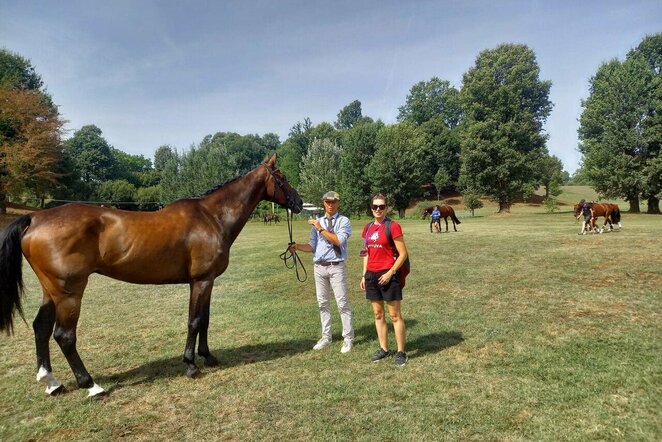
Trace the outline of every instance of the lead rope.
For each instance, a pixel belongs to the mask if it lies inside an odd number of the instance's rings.
[[[303,264],[296,251],[292,252],[290,250],[290,246],[294,245],[293,236],[293,228],[292,223],[293,219],[293,215],[289,209],[286,209],[286,214],[288,226],[289,238],[290,241],[285,251],[280,255],[280,259],[284,261],[285,266],[289,269],[294,268],[298,282],[304,282],[307,280],[307,272]],[[300,275],[300,267],[303,272],[303,280]],[[290,259],[292,259],[292,264],[288,263]]]

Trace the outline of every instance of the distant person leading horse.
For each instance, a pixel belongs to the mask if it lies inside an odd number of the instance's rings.
[[[444,220],[446,225],[446,232],[448,232],[448,218],[450,218],[453,224],[454,231],[458,232],[457,231],[456,225],[461,224],[460,220],[456,216],[453,208],[449,205],[436,205],[424,209],[422,215],[424,219],[431,215],[435,207],[439,207],[440,215]],[[430,231],[432,232],[433,225],[433,221],[431,217],[430,226]]]

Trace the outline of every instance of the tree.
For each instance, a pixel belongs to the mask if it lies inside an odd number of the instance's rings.
[[[365,122],[358,124],[342,133],[342,155],[340,161],[340,176],[338,189],[342,197],[341,211],[348,214],[370,214],[369,205],[369,194],[371,190],[371,184],[365,171],[375,151],[377,134],[385,125],[379,120],[378,122]]]
[[[337,188],[339,181],[340,160],[342,151],[339,145],[327,139],[315,139],[310,147],[301,164],[300,182],[299,190],[302,196],[306,201],[316,203],[320,202],[324,193]]]
[[[560,193],[560,186],[564,183],[563,166],[562,161],[557,157],[553,155],[544,155],[541,159],[539,169],[541,179],[541,183],[545,188],[545,198],[549,198],[550,196],[558,196]]]
[[[644,57],[632,51],[624,62],[614,59],[601,65],[590,81],[590,96],[581,104],[584,108],[580,119],[579,136],[579,149],[582,154],[585,172],[595,189],[603,196],[624,198],[630,203],[630,212],[640,212],[639,202],[645,186],[645,173],[647,162],[657,157],[659,150],[659,142],[650,134],[659,131],[659,126],[652,123],[655,119],[662,92],[660,80]],[[648,189],[648,197],[654,197],[655,189]]]
[[[155,151],[154,158],[154,167],[157,172],[162,172],[166,168],[166,164],[170,161],[176,157],[175,149],[168,145],[162,145]]]
[[[461,121],[462,113],[458,90],[452,87],[448,81],[433,77],[430,81],[426,82],[422,81],[416,84],[411,88],[405,104],[399,108],[398,121],[406,121],[418,125],[422,124],[436,117],[440,117],[446,126],[450,129],[457,127]]]
[[[7,195],[25,191],[34,193],[43,199],[45,192],[55,187],[58,182],[60,168],[54,165],[59,164],[62,155],[60,143],[64,121],[60,118],[57,107],[53,105],[52,100],[43,87],[43,81],[29,60],[7,50],[0,49],[0,143],[0,213],[5,213]]]
[[[475,65],[464,74],[461,95],[465,116],[461,140],[462,180],[483,190],[487,196],[499,203],[499,211],[508,211],[513,200],[521,195],[526,185],[536,181],[538,159],[547,152],[545,144],[547,137],[543,132],[543,126],[553,106],[548,98],[551,82],[539,80],[539,69],[534,52],[524,45],[504,44],[494,49],[481,52],[477,58]]]
[[[465,206],[471,213],[471,215],[473,218],[475,210],[483,207],[483,203],[480,198],[480,193],[476,189],[472,188],[467,188],[463,194]]]
[[[449,174],[444,168],[440,167],[435,175],[434,180],[435,187],[437,191],[437,199],[440,199],[441,189],[448,187],[452,182]]]
[[[461,149],[460,140],[460,132],[458,128],[453,129],[449,129],[444,120],[441,116],[436,116],[429,120],[419,126],[421,132],[424,134],[426,147],[425,151],[427,168],[426,182],[435,182],[435,177],[440,168],[443,168],[451,180],[446,186],[451,187],[455,185],[459,177],[460,169],[460,153]]]
[[[303,122],[297,122],[290,130],[288,139],[278,149],[279,167],[288,178],[288,180],[293,187],[298,187],[299,183],[300,164],[302,159],[305,155],[312,140],[310,133],[312,129],[312,124],[310,118],[305,118]]]
[[[361,120],[362,118],[361,102],[359,100],[355,100],[349,104],[342,109],[340,111],[337,116],[337,120],[334,124],[335,128],[340,130],[352,128],[355,124]]]
[[[424,182],[425,169],[420,153],[424,146],[424,138],[422,134],[414,125],[406,122],[384,127],[380,130],[377,136],[375,153],[367,168],[367,174],[370,180],[373,192],[383,192],[389,199],[390,203],[398,212],[400,217],[404,217],[406,209],[413,198],[421,194],[421,187]]]
[[[87,183],[94,185],[107,180],[112,179],[115,168],[115,161],[111,151],[111,147],[103,137],[101,129],[94,125],[87,125],[76,131],[72,137],[64,143],[66,148],[82,180]]]
[[[15,89],[0,86],[0,213],[6,213],[6,195],[16,195],[28,190],[43,199],[46,193],[57,186],[61,175],[58,171],[62,156],[61,137],[63,122],[52,106],[45,102],[41,94],[33,90]]]
[[[104,201],[111,202],[115,207],[126,210],[135,210],[136,206],[132,203],[135,201],[136,193],[136,188],[134,185],[123,179],[111,180],[99,183],[96,189],[96,195],[99,200]]]

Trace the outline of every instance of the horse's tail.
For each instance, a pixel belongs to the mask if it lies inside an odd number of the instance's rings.
[[[22,257],[21,241],[24,232],[31,222],[31,218],[28,214],[17,219],[8,225],[4,231],[0,232],[0,330],[5,330],[7,334],[13,334],[13,317],[16,310],[24,318],[20,299],[23,292],[22,267]]]
[[[615,223],[620,223],[621,219],[621,214],[618,205],[614,204],[613,206],[612,217],[612,222]]]
[[[461,224],[461,222],[457,217],[455,214],[454,209],[453,211],[451,207],[451,217],[455,224]]]

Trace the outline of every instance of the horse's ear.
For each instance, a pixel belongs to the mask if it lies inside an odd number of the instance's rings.
[[[268,164],[272,167],[274,167],[276,162],[277,157],[275,153],[274,153],[270,159],[268,160]],[[266,159],[265,160],[266,162]]]

